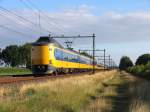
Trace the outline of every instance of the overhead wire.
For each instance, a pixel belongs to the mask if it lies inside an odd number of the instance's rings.
[[[38,25],[31,21],[13,12],[1,6],[0,5],[0,9],[10,14],[15,16],[19,19],[25,21],[23,22],[27,22],[37,27],[40,27]],[[50,31],[45,29],[46,28],[40,28],[43,30],[49,33],[52,33]]]
[[[35,10],[30,6],[23,0],[19,0],[19,2],[20,2],[26,7],[31,10],[32,10],[32,13],[33,11],[36,17],[38,12]],[[41,33],[41,24],[39,23],[37,23],[41,21],[39,20],[38,19],[36,24],[38,25],[39,24],[39,31],[40,29],[39,33],[41,36],[42,31]],[[38,13],[38,18],[40,19],[40,15]]]
[[[65,35],[66,31],[65,32],[64,27],[60,25],[60,24],[53,20],[55,19],[51,17],[50,17],[46,14],[44,14],[46,13],[42,10],[32,2],[30,0],[26,0],[25,1],[29,3],[27,4],[29,4],[37,10],[37,11],[41,12],[42,15],[46,17],[46,18],[43,19],[47,20],[45,19],[47,18],[49,21],[47,21],[46,20],[47,24],[52,25],[56,24],[55,25],[55,28],[61,30]],[[50,23],[51,20],[52,22],[53,21],[54,24]],[[22,1],[24,0],[22,0],[20,0]]]
[[[41,10],[37,9],[31,5],[31,4],[26,1],[26,2],[23,0],[19,0],[24,6],[30,9],[37,15],[40,20],[41,18]],[[41,21],[42,20],[37,21],[41,23],[38,23],[39,27],[41,27],[42,26]],[[42,22],[46,22],[48,24],[49,24],[49,26],[53,25],[51,23],[50,25],[48,21],[46,21],[48,22],[44,21]],[[49,33],[54,35],[54,33],[53,32]],[[30,4],[30,5],[29,6],[29,4]],[[35,9],[35,10],[34,11],[34,9]]]
[[[17,22],[17,21],[12,19],[12,17],[8,17],[8,14],[4,12],[0,12],[0,16],[1,15],[8,20],[14,22],[19,25],[20,25],[19,22],[23,23],[21,25],[25,27],[30,31],[33,30],[31,31],[36,32],[38,31],[31,28],[29,27],[31,26],[26,26],[24,22],[21,21]],[[1,10],[0,9],[0,11],[1,11]]]
[[[40,9],[39,10],[39,6],[38,8],[33,2],[30,1],[32,0],[24,0],[26,1],[31,5],[33,6],[31,7],[33,7],[39,11],[42,12],[40,13],[44,15],[43,16],[47,17],[47,20],[48,18],[51,22],[54,18],[50,17],[46,14]],[[53,21],[56,25],[59,25],[55,27],[60,30],[65,34],[67,33],[64,29],[63,31],[64,27],[63,27],[59,24],[57,22]],[[72,39],[72,44],[75,40],[76,39]],[[46,22],[49,23],[49,22],[50,21]],[[19,0],[22,1],[23,1],[23,0]],[[68,41],[67,39],[66,41]],[[50,22],[50,24],[51,24],[51,23]],[[61,28],[60,29],[60,27],[61,27]]]
[[[26,36],[31,37],[31,35],[26,34],[22,32],[15,30],[6,26],[0,24],[0,27],[7,30],[14,32],[18,34]]]

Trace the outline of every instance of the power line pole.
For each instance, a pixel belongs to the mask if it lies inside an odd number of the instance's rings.
[[[110,54],[109,56],[106,56],[106,50],[104,48],[103,52],[104,50],[104,55],[102,56],[94,56],[100,58],[98,59],[99,61],[102,60],[103,62],[104,70],[106,70],[106,61],[109,61]],[[107,60],[107,58],[108,58],[108,59]]]
[[[106,69],[105,65],[106,66],[105,58],[106,54],[106,49],[104,49],[104,70]]]
[[[109,69],[110,67],[110,62],[111,58],[110,60],[110,55],[108,56],[109,58]]]
[[[93,75],[95,72],[95,34],[93,34]]]

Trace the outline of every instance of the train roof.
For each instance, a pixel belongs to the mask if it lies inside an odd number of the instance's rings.
[[[75,53],[79,55],[87,58],[92,59],[92,58],[86,56],[81,54],[78,52],[77,51],[64,48],[63,46],[52,37],[47,36],[43,36],[42,37],[41,36],[38,40],[31,45],[35,46],[40,46],[44,45],[53,44],[55,46],[65,50],[69,51],[73,53]]]
[[[41,36],[38,40],[31,45],[36,46],[37,46],[50,44],[54,44],[56,46],[63,48],[63,46],[62,46],[52,37],[43,36],[42,37]]]

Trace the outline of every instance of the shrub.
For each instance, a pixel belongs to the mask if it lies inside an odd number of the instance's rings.
[[[145,65],[137,65],[133,67],[128,68],[127,71],[133,74],[144,77],[147,79],[150,79],[150,62],[149,62]]]

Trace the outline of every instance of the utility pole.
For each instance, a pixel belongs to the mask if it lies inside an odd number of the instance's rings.
[[[93,34],[93,75],[95,72],[95,34]]]
[[[108,63],[107,66],[107,68],[111,68],[111,67],[113,63],[112,64],[113,61],[110,56],[110,55],[107,56],[105,55],[104,59],[103,56],[95,56],[97,57],[101,57],[103,58],[98,58],[98,60],[102,60],[105,64],[105,70],[106,68],[106,61]]]
[[[108,56],[109,58],[109,67],[110,69],[110,64],[111,58],[110,60],[110,55]]]
[[[105,65],[106,67],[105,57],[106,53],[106,49],[104,49],[104,70],[106,69]]]
[[[106,50],[104,48],[104,56],[94,56],[100,58],[97,60],[101,61],[99,60],[103,61],[104,69],[105,71],[106,69],[106,61],[110,63],[109,61],[110,59],[110,55],[108,56],[106,56]],[[110,65],[109,63],[108,66]]]

